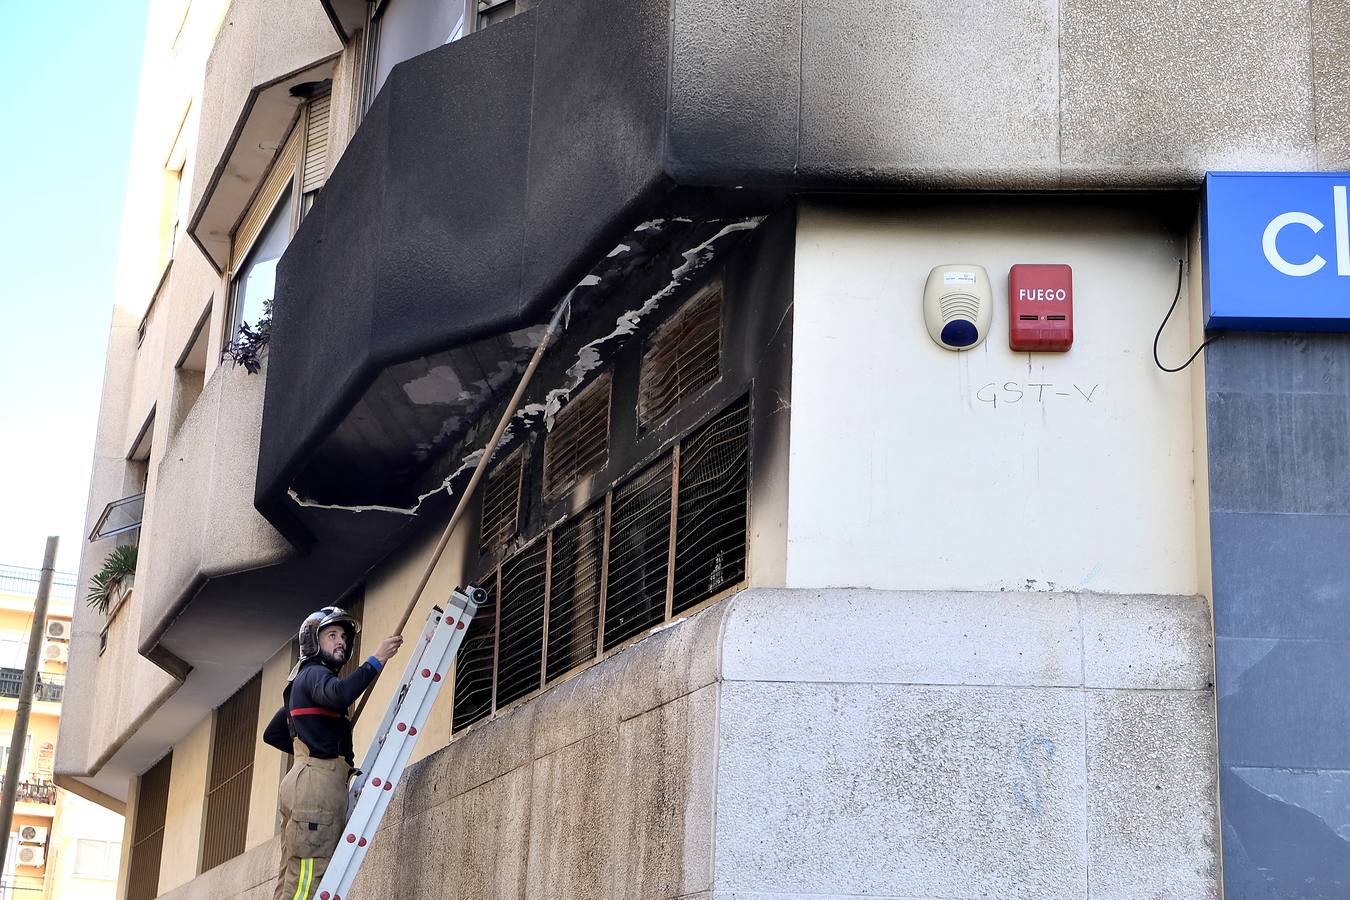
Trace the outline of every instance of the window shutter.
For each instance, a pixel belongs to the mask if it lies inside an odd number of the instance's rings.
[[[142,775],[138,785],[127,886],[127,900],[152,900],[157,896],[172,762],[171,752]]]
[[[607,461],[610,411],[611,377],[606,373],[560,410],[544,445],[544,497],[553,498],[574,486],[579,480],[599,470]]]
[[[293,129],[291,134],[250,207],[236,228],[232,239],[231,272],[237,271],[283,194],[292,188],[300,152],[300,129]]]
[[[327,168],[330,125],[331,90],[315,97],[310,101],[308,109],[302,175],[302,194],[317,190],[324,184]]]
[[[703,388],[717,381],[720,374],[722,289],[719,282],[684,305],[653,336],[642,361],[638,401],[639,423],[645,428],[659,424]]]
[[[204,872],[244,852],[259,710],[261,678],[259,673],[217,709],[213,729],[213,744],[208,779],[201,868]]]
[[[523,473],[523,448],[518,448],[489,472],[483,494],[480,533],[480,553],[487,555],[501,551],[517,533],[520,514],[521,492]]]

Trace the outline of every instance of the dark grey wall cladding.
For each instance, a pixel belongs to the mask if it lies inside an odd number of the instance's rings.
[[[1350,706],[1345,699],[1350,679],[1350,335],[1230,334],[1207,350],[1206,366],[1218,710],[1226,896],[1243,899],[1350,897]]]

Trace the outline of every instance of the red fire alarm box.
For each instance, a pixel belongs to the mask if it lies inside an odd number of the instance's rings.
[[[1015,351],[1068,351],[1073,343],[1073,307],[1071,266],[1059,264],[1018,264],[1011,267],[1009,278],[1010,348]]]

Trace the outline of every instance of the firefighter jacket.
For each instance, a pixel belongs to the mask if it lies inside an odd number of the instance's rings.
[[[319,759],[344,759],[349,765],[353,765],[352,725],[345,711],[372,682],[383,666],[372,656],[347,677],[341,678],[318,658],[303,661],[296,676],[284,691],[284,705],[274,716],[264,732],[264,742],[287,753],[292,751],[292,737],[303,741],[312,757]]]

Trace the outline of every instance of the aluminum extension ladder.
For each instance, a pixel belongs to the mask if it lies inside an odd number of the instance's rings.
[[[444,611],[434,608],[409,659],[399,687],[362,762],[360,772],[349,793],[349,816],[341,838],[315,896],[321,900],[340,900],[348,892],[405,769],[420,732],[453,665],[470,622],[487,595],[484,589],[471,586],[454,591]]]

